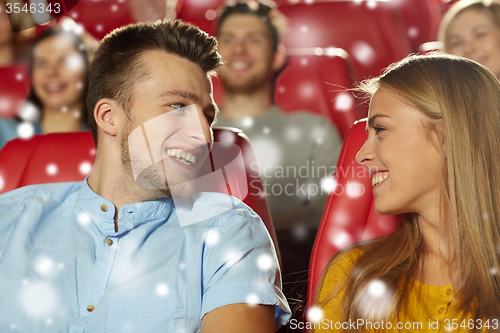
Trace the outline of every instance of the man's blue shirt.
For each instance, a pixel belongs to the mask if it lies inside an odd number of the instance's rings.
[[[221,306],[238,303],[249,303],[275,305],[276,325],[284,324],[289,317],[289,307],[275,280],[277,261],[269,235],[260,218],[248,207],[241,202],[234,208],[210,219],[181,227],[172,198],[125,205],[118,210],[118,233],[114,224],[115,209],[112,203],[93,192],[86,180],[81,182],[28,186],[0,196],[0,332],[169,332],[198,332],[205,314]],[[205,193],[198,199],[207,210],[217,209],[219,193]]]

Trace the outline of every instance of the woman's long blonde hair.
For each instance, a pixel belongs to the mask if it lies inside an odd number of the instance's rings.
[[[467,59],[446,55],[430,55],[426,56],[411,56],[390,67],[380,77],[364,82],[360,88],[372,96],[379,87],[390,89],[428,117],[423,127],[428,133],[444,133],[447,155],[442,160],[441,185],[441,211],[446,220],[443,224],[449,231],[452,244],[456,244],[452,251],[457,279],[453,284],[457,308],[473,318],[498,318],[500,311],[500,110],[500,85],[494,75],[483,66]],[[416,213],[403,214],[401,226],[391,234],[368,241],[357,243],[334,256],[326,270],[352,248],[360,248],[362,253],[350,272],[321,306],[332,300],[340,291],[339,322],[367,318],[363,295],[371,281],[380,280],[395,294],[390,301],[390,312],[382,315],[389,320],[395,320],[398,314],[408,310],[410,291],[422,264],[425,243],[418,226]],[[375,308],[367,312],[376,317]]]

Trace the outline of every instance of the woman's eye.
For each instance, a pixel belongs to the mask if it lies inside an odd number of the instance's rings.
[[[476,38],[479,38],[477,39],[485,37],[487,34],[487,32],[483,31],[481,32],[476,33]]]
[[[378,134],[382,131],[386,129],[385,128],[379,127],[374,127],[375,133]]]
[[[462,41],[458,40],[456,41],[452,41],[454,42],[450,43],[450,48],[457,48],[461,46],[462,45]]]

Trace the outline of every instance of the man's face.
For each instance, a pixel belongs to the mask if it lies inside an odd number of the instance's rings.
[[[274,80],[274,73],[273,62],[275,54],[271,47],[271,39],[269,30],[267,26],[258,16],[251,14],[233,14],[227,17],[220,28],[218,39],[219,47],[219,52],[224,60],[228,62],[222,68],[220,72],[220,77],[225,90],[236,92],[251,92]]]
[[[122,164],[127,173],[132,176],[138,187],[156,192],[155,198],[161,193],[168,196],[172,195],[187,196],[192,192],[191,184],[208,154],[208,145],[212,140],[211,124],[215,115],[216,106],[213,101],[211,82],[206,73],[195,63],[163,51],[150,51],[142,56],[142,61],[146,66],[151,76],[143,82],[139,82],[135,85],[133,104],[129,112],[130,120],[122,131]]]

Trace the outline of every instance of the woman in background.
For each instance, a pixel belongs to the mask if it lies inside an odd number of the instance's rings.
[[[21,112],[17,120],[0,119],[0,148],[9,140],[18,136],[25,137],[35,134],[76,131],[86,129],[87,115],[85,103],[85,99],[87,88],[87,74],[91,56],[96,45],[96,41],[86,32],[75,33],[78,28],[75,23],[74,29],[65,29],[58,27],[47,30],[40,35],[33,46],[30,58],[30,76],[32,87],[27,99],[27,103]]]
[[[499,331],[500,308],[500,193],[500,85],[494,75],[484,67],[467,59],[444,55],[412,56],[392,66],[381,76],[366,82],[361,88],[371,96],[367,126],[368,138],[356,157],[358,163],[369,168],[372,179],[375,210],[380,214],[402,214],[402,225],[391,234],[352,245],[335,255],[325,270],[316,301],[325,318],[335,323],[356,322],[360,319],[378,324],[378,330],[369,326],[341,329],[337,326],[322,327],[314,332],[357,332],[388,331],[411,332],[432,330],[461,332],[478,331]],[[398,323],[410,323],[410,326],[397,327]],[[419,328],[411,323],[422,323]]]
[[[443,45],[443,51],[447,53],[465,57],[478,62],[485,66],[498,77],[500,77],[500,2],[488,0],[464,0],[456,2],[448,11],[441,22],[439,37]]]

